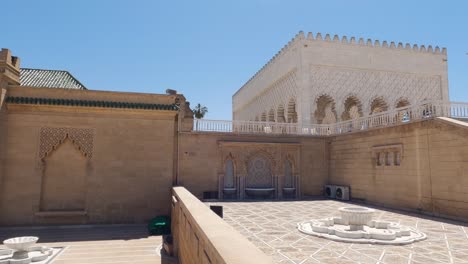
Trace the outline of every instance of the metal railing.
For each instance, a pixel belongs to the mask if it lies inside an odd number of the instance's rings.
[[[215,120],[195,119],[194,124],[193,131],[204,132],[215,132],[245,134],[275,134],[298,135],[315,135],[319,136],[334,135],[400,124],[438,117],[464,118],[468,118],[468,103],[437,101],[425,101],[420,104],[403,107],[355,119],[329,124],[311,124],[289,123],[262,122],[235,120],[230,121],[222,120]]]

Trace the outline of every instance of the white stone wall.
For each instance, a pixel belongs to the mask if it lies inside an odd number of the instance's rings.
[[[400,102],[413,104],[426,100],[448,100],[447,58],[445,49],[398,43],[399,44],[351,38],[334,36],[333,39],[327,34],[324,39],[319,33],[314,37],[310,32],[306,38],[301,31],[233,96],[233,118],[237,120],[260,120],[266,112],[266,121],[270,120],[269,113],[275,112],[274,121],[279,122],[284,120],[278,118],[278,114],[284,107],[287,122],[320,123],[322,119],[316,117],[325,112],[329,121],[329,117],[333,112],[338,122],[346,116],[342,114],[350,108],[349,102],[353,102],[357,107],[361,116],[370,114],[376,101],[387,106],[383,109],[392,110]],[[291,111],[292,101],[298,116],[295,120],[289,119],[287,113]],[[318,101],[321,96],[328,98],[325,103]],[[347,108],[344,102],[348,102]]]

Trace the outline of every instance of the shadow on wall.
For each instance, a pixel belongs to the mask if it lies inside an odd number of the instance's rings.
[[[91,225],[87,226],[66,226],[32,227],[19,227],[15,228],[11,227],[4,228],[0,228],[0,241],[2,241],[9,238],[23,236],[35,236],[39,237],[38,243],[68,242],[87,241],[114,240],[129,240],[145,238],[150,236],[145,225]]]

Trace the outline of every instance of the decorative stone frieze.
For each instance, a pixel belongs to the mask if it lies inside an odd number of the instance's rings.
[[[300,144],[292,143],[271,143],[249,142],[236,142],[220,141],[219,146],[220,158],[218,167],[219,183],[219,197],[222,199],[233,199],[256,198],[255,195],[265,196],[263,198],[280,199],[287,196],[299,198],[299,183],[300,175],[299,170],[300,166],[299,162],[300,158]],[[284,165],[287,161],[288,166]]]
[[[403,145],[399,143],[395,144],[377,145],[376,145],[372,147],[372,155],[374,162],[376,166],[400,166],[402,157],[403,157]]]
[[[93,129],[80,128],[62,127],[43,127],[40,132],[40,136],[39,157],[41,160],[48,156],[51,153],[61,144],[68,138],[80,152],[84,156],[88,159],[91,159],[93,155],[93,133],[94,135]]]

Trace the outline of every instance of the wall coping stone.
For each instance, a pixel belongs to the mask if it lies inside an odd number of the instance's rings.
[[[201,231],[201,235],[210,243],[212,248],[224,261],[224,263],[235,264],[255,263],[260,264],[273,263],[272,259],[259,249],[245,237],[236,231],[229,225],[186,189],[183,187],[173,187],[173,194],[176,198],[186,213],[190,213],[186,217],[193,220],[192,224],[196,225],[196,228]]]

